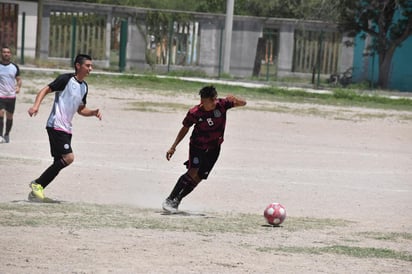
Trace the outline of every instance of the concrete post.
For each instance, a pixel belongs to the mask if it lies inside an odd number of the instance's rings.
[[[145,68],[146,62],[146,40],[144,36],[145,23],[142,18],[137,18],[129,23],[128,30],[129,31],[127,45],[126,64],[126,68],[132,69],[136,69],[141,70]]]
[[[41,15],[42,19],[40,20],[41,24],[42,25],[37,27],[41,29],[41,35],[39,40],[40,44],[38,52],[40,60],[41,59],[47,59],[49,54],[50,31],[50,7],[46,7],[48,8],[43,8],[43,12]]]
[[[112,19],[112,14],[111,10],[107,15],[106,20],[106,47],[105,55],[106,65],[105,67],[110,67],[110,55],[111,49],[110,51],[111,45],[111,37]]]
[[[233,20],[234,0],[227,0],[227,6],[225,23],[225,27],[224,48],[223,69],[224,74],[225,73],[229,73],[230,71],[230,67],[231,47],[232,34]]]
[[[201,31],[199,55],[199,67],[209,75],[215,76],[218,74],[219,66],[220,37],[219,21],[213,20],[208,21],[200,21]]]
[[[279,45],[278,68],[278,76],[281,77],[286,76],[292,72],[293,58],[294,33],[294,26],[287,24],[280,27],[279,36]]]

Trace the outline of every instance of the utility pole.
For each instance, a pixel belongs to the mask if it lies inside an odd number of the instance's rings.
[[[229,73],[230,71],[230,65],[231,47],[232,33],[233,21],[234,5],[234,1],[236,0],[227,0],[226,14],[225,25],[224,47],[223,69],[224,74],[225,73]]]
[[[39,0],[38,2],[37,15],[37,22],[36,41],[35,58],[38,62],[40,60],[40,56],[41,40],[42,17],[43,15],[43,0]]]

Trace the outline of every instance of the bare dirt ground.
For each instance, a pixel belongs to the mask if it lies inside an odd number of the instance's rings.
[[[199,214],[173,216],[161,215],[161,204],[184,169],[183,163],[188,154],[188,135],[170,162],[165,159],[165,152],[173,142],[187,109],[198,102],[195,90],[192,96],[153,92],[131,87],[125,91],[89,85],[88,107],[101,107],[103,120],[75,116],[73,146],[76,161],[61,173],[46,190],[46,195],[64,201],[60,204],[35,204],[26,202],[29,182],[38,176],[51,162],[45,125],[53,96],[47,97],[36,117],[30,118],[27,113],[37,91],[52,79],[25,80],[23,92],[18,98],[11,143],[0,145],[0,208],[0,273],[412,273],[412,112],[407,112],[260,101],[249,99],[246,108],[230,110],[221,156],[208,180],[201,183],[197,189],[182,202],[180,209]],[[266,225],[261,215],[265,206],[274,200],[286,206],[288,216],[282,227],[274,228]],[[168,103],[178,103],[188,106],[174,108]],[[221,90],[220,96],[231,92]],[[144,105],[152,109],[141,110]]]

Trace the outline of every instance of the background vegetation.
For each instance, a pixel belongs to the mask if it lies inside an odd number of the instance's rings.
[[[320,0],[270,0],[266,1],[260,0],[235,0],[234,13],[236,15],[254,16],[263,17],[294,18],[323,20],[328,21],[332,21],[337,18],[338,12],[338,1]],[[114,1],[108,0],[75,0],[75,2],[88,2],[106,4],[113,4],[124,5],[147,8],[173,10],[213,13],[226,13],[226,0],[189,0],[169,1],[147,0],[118,0]]]

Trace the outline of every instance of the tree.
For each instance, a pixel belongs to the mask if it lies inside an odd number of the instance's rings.
[[[340,2],[340,16],[338,24],[341,30],[347,32],[351,36],[361,35],[360,37],[364,39],[369,35],[371,42],[368,46],[368,50],[378,54],[379,71],[378,84],[379,88],[387,88],[389,80],[389,72],[391,65],[392,59],[396,49],[412,34],[412,2],[409,0],[344,0]]]
[[[337,18],[335,1],[325,0],[264,0],[266,1],[258,0],[235,0],[234,14],[238,15],[264,17],[288,18],[324,20],[325,21],[332,21]],[[195,0],[199,2],[196,11],[204,12],[225,13],[226,4],[226,0]]]

